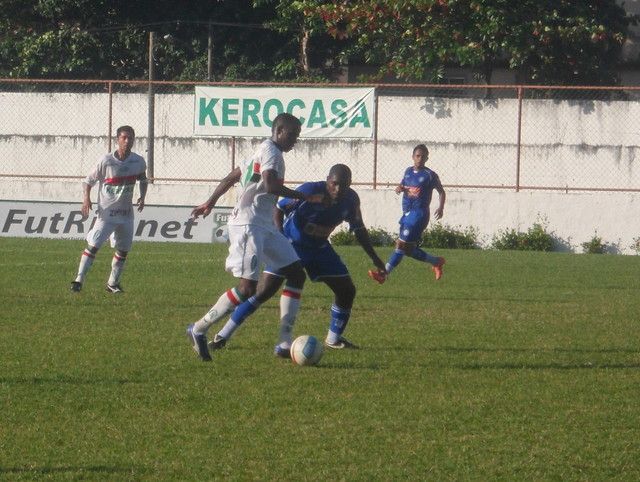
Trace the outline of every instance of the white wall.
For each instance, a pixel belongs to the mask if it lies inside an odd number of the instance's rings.
[[[415,144],[425,142],[431,150],[429,165],[439,173],[444,185],[473,185],[514,186],[516,173],[517,101],[513,99],[454,99],[386,96],[379,99],[379,118],[377,179],[380,185],[395,184],[410,161],[411,150]],[[640,116],[640,103],[632,101],[559,101],[527,99],[523,103],[521,185],[527,186],[640,189],[640,134],[637,121]],[[633,253],[629,246],[640,234],[638,208],[640,193],[600,192],[573,192],[501,189],[449,189],[444,224],[478,229],[486,245],[499,229],[527,230],[534,222],[542,222],[572,249],[580,251],[580,243],[589,241],[596,233],[621,253]],[[108,98],[106,94],[48,94],[0,93],[0,174],[84,176],[107,148]],[[232,154],[228,140],[192,137],[193,96],[189,94],[157,95],[156,108],[155,177],[221,178],[230,170]],[[373,145],[372,141],[302,140],[287,157],[288,182],[323,179],[332,163],[343,162],[352,167],[355,182],[371,182],[373,170]],[[80,181],[14,178],[0,177],[0,199],[68,201],[81,200]],[[356,189],[360,191],[366,223],[395,232],[400,200],[390,189]],[[214,186],[190,181],[171,184],[156,183],[149,188],[149,204],[194,205],[206,199]],[[132,124],[138,132],[136,150],[144,155],[146,142],[146,96],[139,94],[118,94],[114,96],[113,125]],[[237,139],[236,160],[250,154],[261,139]],[[233,194],[227,195],[222,204],[233,205]]]
[[[630,246],[640,235],[640,193],[567,193],[532,191],[526,192],[448,189],[443,224],[460,229],[472,227],[478,230],[480,244],[486,248],[491,242],[493,235],[500,231],[513,229],[525,231],[538,221],[559,240],[556,250],[582,252],[581,243],[589,241],[596,233],[608,245],[610,253],[637,254]],[[0,180],[0,199],[33,200],[81,201],[81,187],[79,182],[23,181]],[[396,233],[400,210],[400,197],[391,189],[362,189],[355,187],[361,198],[364,221],[369,226],[382,228],[392,233]],[[206,200],[215,186],[202,184],[160,185],[154,184],[149,187],[147,204],[184,205],[197,205]],[[236,197],[232,189],[219,202],[219,206],[232,206]],[[437,194],[435,194],[432,209],[437,205]]]

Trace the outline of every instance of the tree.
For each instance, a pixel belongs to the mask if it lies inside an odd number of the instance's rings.
[[[453,0],[357,0],[308,7],[308,13],[322,20],[327,32],[337,38],[354,38],[354,45],[346,54],[352,58],[359,56],[367,63],[379,66],[378,78],[388,74],[407,81],[439,81],[443,76],[445,66],[453,64],[470,67],[489,84],[494,67],[502,63],[517,71],[522,82],[568,84],[610,84],[616,82],[615,68],[630,23],[637,21],[613,0],[596,0],[581,2],[569,0]]]
[[[134,2],[121,0],[0,0],[3,15],[0,19],[0,77],[34,78],[145,79],[148,74],[148,34],[151,30],[158,32],[155,56],[155,75],[158,80],[203,80],[207,78],[207,52],[208,30],[211,25],[214,42],[213,68],[215,80],[290,80],[298,78],[306,71],[304,66],[300,71],[297,63],[299,43],[290,33],[299,27],[294,21],[301,20],[294,8],[287,8],[288,1],[277,4],[269,1],[239,2],[232,0],[202,0],[177,8],[174,0],[138,0]],[[335,43],[333,39],[325,34],[327,41]],[[286,25],[287,20],[293,22],[291,27]]]

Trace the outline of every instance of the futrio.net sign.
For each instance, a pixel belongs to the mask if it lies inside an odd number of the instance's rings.
[[[84,239],[97,220],[94,213],[85,218],[80,211],[78,203],[58,203],[27,201],[0,201],[0,237],[28,237],[74,239]],[[207,218],[191,219],[190,214],[192,207],[146,205],[144,210],[134,215],[134,239],[148,241],[197,242],[226,242],[228,238],[227,221],[231,208],[217,206]]]
[[[269,135],[273,120],[279,113],[286,112],[298,117],[302,124],[301,138],[373,138],[374,88],[286,88],[264,87],[223,87],[195,86],[194,118],[194,136],[227,136],[260,137]]]

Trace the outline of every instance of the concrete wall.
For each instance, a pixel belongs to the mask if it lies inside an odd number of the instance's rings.
[[[517,101],[513,99],[454,99],[386,96],[379,99],[379,116],[377,181],[384,188],[375,190],[357,187],[363,200],[363,210],[367,224],[395,232],[400,200],[384,183],[396,184],[404,168],[410,164],[411,149],[416,143],[427,142],[431,151],[430,166],[438,172],[445,185],[473,185],[514,186],[516,173]],[[640,189],[640,170],[638,164],[640,137],[637,126],[640,110],[638,102],[612,101],[557,101],[528,99],[523,102],[521,185],[532,186],[625,189]],[[629,247],[640,234],[638,211],[639,193],[562,192],[502,189],[449,189],[444,224],[478,229],[486,245],[500,229],[527,229],[535,222],[543,222],[562,242],[560,247],[580,251],[580,243],[590,240],[596,232],[617,252],[634,253]],[[44,94],[0,93],[0,154],[2,174],[84,176],[108,146],[108,96],[104,94]],[[228,139],[192,137],[193,98],[191,94],[157,95],[155,135],[156,177],[202,178],[220,179],[231,169],[232,149]],[[287,157],[287,179],[291,182],[324,178],[330,165],[343,161],[351,166],[356,184],[373,181],[373,145],[372,141],[302,140]],[[70,201],[82,199],[79,180],[40,180],[0,177],[0,199]],[[156,183],[149,188],[149,204],[192,205],[207,199],[214,183],[198,182]],[[113,125],[132,124],[138,132],[136,150],[144,155],[146,126],[146,96],[139,94],[115,94]],[[250,154],[260,139],[238,139],[235,146],[237,159]],[[233,196],[230,192],[222,204],[233,205]]]

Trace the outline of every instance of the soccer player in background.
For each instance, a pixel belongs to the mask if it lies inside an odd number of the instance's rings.
[[[379,272],[385,273],[384,263],[377,255],[371,243],[368,232],[363,222],[360,207],[360,199],[356,192],[351,188],[352,174],[348,166],[340,163],[331,167],[326,181],[308,182],[301,185],[296,190],[307,195],[323,194],[327,202],[320,204],[311,204],[292,197],[281,199],[277,204],[278,209],[275,213],[277,224],[292,244],[311,280],[325,283],[334,292],[334,300],[330,310],[330,323],[324,346],[335,349],[358,347],[346,339],[343,335],[348,323],[356,293],[356,289],[347,268],[327,239],[337,226],[346,221],[350,229]],[[288,318],[285,313],[281,313],[281,332],[291,333],[294,320]],[[278,270],[268,265],[264,272],[272,276],[284,276]]]
[[[220,197],[239,181],[241,186],[241,193],[228,221],[229,239],[229,254],[226,260],[226,269],[239,279],[237,286],[226,291],[200,320],[187,326],[187,336],[194,350],[203,361],[211,361],[211,356],[208,349],[206,333],[212,325],[230,313],[230,318],[212,342],[221,347],[247,317],[279,290],[286,278],[285,286],[281,296],[281,306],[289,318],[295,319],[300,306],[300,298],[306,277],[298,256],[289,242],[274,224],[273,215],[278,196],[286,196],[313,202],[322,202],[323,196],[309,195],[290,189],[283,185],[285,170],[283,152],[289,152],[295,144],[301,132],[301,123],[295,116],[282,112],[273,119],[271,138],[262,142],[253,156],[231,171],[220,183],[207,201],[193,209],[191,217],[207,216]],[[259,275],[264,264],[272,265],[282,273],[283,277],[270,277],[257,292]],[[283,344],[289,342],[285,337]]]
[[[136,203],[139,212],[144,209],[147,189],[146,164],[144,158],[131,151],[135,140],[135,132],[131,126],[122,126],[117,129],[117,150],[104,156],[83,182],[83,201],[81,211],[86,218],[92,210],[90,194],[93,186],[99,183],[97,219],[86,238],[88,245],[82,254],[76,278],[71,284],[71,291],[80,292],[86,276],[102,244],[111,236],[111,246],[116,249],[112,262],[112,269],[105,289],[111,293],[123,293],[120,281],[128,253],[132,246],[134,228],[133,197],[136,180],[140,183],[140,196]]]
[[[423,143],[415,147],[412,154],[413,166],[406,168],[402,181],[395,189],[396,194],[403,193],[402,202],[402,209],[403,213],[399,221],[400,226],[399,237],[396,242],[396,247],[385,266],[387,272],[370,270],[368,275],[379,283],[384,283],[387,277],[400,263],[405,254],[419,261],[431,264],[437,281],[442,278],[445,258],[435,256],[426,252],[418,247],[423,232],[427,227],[430,216],[430,206],[433,190],[437,191],[439,195],[439,205],[434,214],[435,220],[442,219],[446,195],[439,178],[437,174],[425,166],[429,153],[427,148]]]

